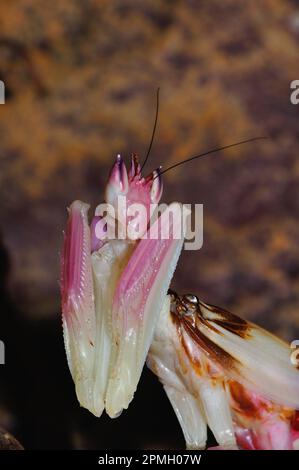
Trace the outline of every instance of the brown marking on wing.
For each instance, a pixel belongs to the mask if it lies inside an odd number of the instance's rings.
[[[193,355],[192,356],[191,352],[188,347],[183,336],[183,334],[181,338],[181,343],[187,356],[189,360],[192,364],[193,369],[197,375],[202,375],[203,371],[201,362]]]
[[[171,313],[171,317],[176,327],[178,336],[181,344],[185,353],[189,360],[192,365],[193,369],[196,373],[198,375],[202,375],[203,371],[202,369],[202,365],[197,359],[197,358],[192,355],[190,350],[187,345],[181,330],[182,324],[180,317],[173,313]],[[187,372],[186,365],[182,358],[181,357],[179,353],[178,356],[182,370]]]
[[[190,361],[192,362],[192,359],[189,357],[188,352],[186,349],[185,340],[184,342],[183,337],[181,329],[181,325],[178,318],[176,316],[176,320],[175,323],[179,340],[183,347],[184,351],[187,355]],[[181,369],[184,375],[188,373],[188,369],[185,359],[184,361],[184,356],[182,352],[180,350],[176,352],[178,353],[177,354]]]
[[[291,424],[295,430],[296,422],[296,416],[293,409],[276,404],[248,390],[242,385],[236,381],[230,380],[228,383],[230,391],[231,397],[233,401],[231,405],[233,410],[247,418],[259,420],[260,419],[265,418],[265,414],[275,414],[279,415],[280,419],[291,422]],[[299,419],[298,421],[298,427],[299,425]]]
[[[204,335],[196,326],[193,320],[188,317],[182,317],[181,321],[186,331],[195,342],[201,347],[210,360],[215,360],[226,370],[239,370],[240,362],[216,344]]]
[[[222,308],[213,305],[200,303],[199,301],[199,305],[202,316],[205,321],[211,321],[229,331],[232,333],[237,335],[242,338],[248,338],[252,335],[250,333],[251,329],[250,325],[247,321],[228,311]],[[205,318],[205,313],[201,310],[202,306],[220,317],[211,319]],[[212,326],[209,322],[209,328],[211,328],[219,334],[221,334],[216,328],[212,328]]]
[[[242,414],[250,418],[259,419],[261,412],[260,406],[257,406],[252,400],[249,393],[246,390],[240,383],[230,380],[229,385],[230,392],[233,400],[232,408],[237,412]]]

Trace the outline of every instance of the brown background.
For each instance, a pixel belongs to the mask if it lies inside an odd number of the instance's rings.
[[[183,445],[183,439],[170,407],[155,378],[146,371],[131,409],[116,421],[94,418],[77,405],[63,350],[59,311],[59,254],[66,217],[66,206],[76,198],[95,204],[102,202],[105,179],[118,151],[128,160],[132,151],[145,155],[152,128],[155,106],[155,89],[161,87],[161,105],[156,139],[147,167],[148,171],[161,164],[166,167],[195,153],[258,135],[268,135],[270,139],[223,152],[189,164],[165,175],[164,200],[204,204],[204,245],[200,252],[183,252],[173,283],[178,292],[193,292],[208,302],[223,306],[278,333],[288,341],[299,337],[299,208],[298,119],[299,107],[290,103],[290,81],[299,78],[299,2],[282,0],[244,1],[231,0],[221,1],[132,1],[62,0],[58,2],[35,0],[0,0],[0,78],[6,83],[6,104],[0,107],[1,166],[0,177],[1,212],[0,229],[3,239],[1,273],[2,279],[0,337],[6,344],[6,365],[1,368],[0,425],[17,435],[26,448],[178,447]]]

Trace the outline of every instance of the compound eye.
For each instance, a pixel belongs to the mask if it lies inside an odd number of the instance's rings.
[[[191,294],[188,294],[184,295],[184,300],[185,302],[193,305],[196,306],[198,305],[198,299],[196,295]]]
[[[195,295],[191,294],[188,294],[183,296],[181,302],[184,307],[186,310],[186,314],[191,315],[192,315],[197,311],[198,307],[198,299]]]

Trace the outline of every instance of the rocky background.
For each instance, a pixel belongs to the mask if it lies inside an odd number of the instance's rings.
[[[0,425],[16,435],[26,448],[178,448],[183,446],[183,438],[170,406],[155,378],[146,371],[131,408],[114,422],[105,417],[98,420],[77,405],[63,350],[59,301],[59,254],[66,217],[66,207],[73,199],[81,199],[95,205],[102,201],[105,181],[110,167],[118,151],[128,159],[132,151],[144,156],[151,134],[155,110],[155,89],[161,87],[159,122],[155,141],[147,167],[148,171],[160,165],[166,167],[193,154],[255,136],[268,135],[269,139],[219,153],[185,165],[166,174],[164,200],[204,204],[204,246],[199,252],[183,252],[173,283],[178,292],[193,292],[208,302],[225,307],[274,331],[289,341],[299,337],[299,196],[298,125],[299,107],[290,103],[290,81],[299,78],[299,4],[298,0],[226,1],[116,0],[61,0],[55,3],[36,0],[0,0],[0,77],[6,84],[6,104],[0,107],[0,177],[2,250],[1,255],[1,320],[0,337],[6,344],[6,366],[0,366]]]

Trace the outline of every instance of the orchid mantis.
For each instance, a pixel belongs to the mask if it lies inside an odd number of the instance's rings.
[[[129,204],[142,203],[146,210],[146,229],[135,239],[131,237],[110,239],[107,235],[109,220],[95,214],[89,225],[87,204],[76,200],[69,208],[69,217],[64,239],[61,285],[64,339],[68,362],[80,404],[99,417],[105,409],[112,419],[126,409],[133,398],[145,362],[161,381],[179,421],[189,448],[201,449],[206,447],[208,425],[221,448],[294,449],[299,447],[299,416],[299,371],[290,361],[291,352],[287,345],[269,333],[224,310],[201,302],[194,295],[180,296],[168,290],[183,245],[184,231],[180,229],[180,237],[175,236],[176,226],[181,220],[181,206],[177,202],[168,206],[163,215],[171,215],[169,238],[147,236],[151,228],[162,224],[162,216],[153,220],[148,207],[153,203],[158,203],[162,194],[162,179],[158,169],[144,179],[137,157],[133,155],[129,174],[120,155],[113,166],[107,183],[105,200],[114,208],[114,221],[118,226],[124,225],[127,233],[134,232],[136,220],[122,213],[116,200],[121,196]]]

